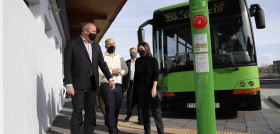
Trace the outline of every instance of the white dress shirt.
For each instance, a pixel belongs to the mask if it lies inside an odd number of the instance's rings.
[[[110,56],[109,53],[105,52],[103,56],[104,56],[104,61],[106,62],[111,74],[113,69],[120,68],[121,70],[121,74],[119,75],[112,75],[114,80],[114,83],[122,84],[122,77],[128,73],[128,68],[122,56],[121,56],[116,53],[115,54],[114,56]],[[105,76],[104,75],[100,68],[99,69],[99,79],[100,83],[109,83]]]
[[[92,41],[88,43],[82,36],[81,37],[86,48],[89,55],[90,60],[92,63],[92,46],[91,45]]]
[[[135,66],[136,58],[134,62],[131,58],[130,71],[130,80],[133,81],[134,79]]]

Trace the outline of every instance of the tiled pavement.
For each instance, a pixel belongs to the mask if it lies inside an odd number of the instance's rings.
[[[265,109],[257,111],[238,111],[237,114],[238,116],[235,118],[222,115],[218,115],[216,122],[217,133],[223,134],[235,132],[244,133],[272,134],[280,134],[280,109],[276,108],[271,109]],[[179,111],[170,111],[163,114],[163,119],[166,133],[178,133],[191,134],[196,133],[196,122],[195,115],[189,114],[185,112]],[[69,134],[70,122],[71,114],[72,110],[71,99],[65,99],[65,103],[64,107],[52,125],[52,126],[48,131],[49,134]],[[139,133],[143,133],[143,127],[136,124],[137,117],[130,118],[130,122],[126,123],[121,121],[125,116],[125,106],[124,101],[122,107],[120,111],[119,122],[118,126],[122,133],[126,134]],[[104,125],[104,121],[103,116],[99,108],[97,110],[97,125],[95,129],[95,133],[99,134],[103,134],[108,133],[107,129]],[[151,120],[151,124],[153,133],[156,133],[156,129],[153,120]],[[224,111],[225,115],[231,115],[231,113]]]

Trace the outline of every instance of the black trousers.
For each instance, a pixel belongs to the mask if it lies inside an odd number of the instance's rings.
[[[71,134],[79,134],[81,130],[82,129],[84,129],[84,134],[93,134],[95,124],[96,124],[95,110],[96,98],[96,89],[88,88],[90,89],[75,89],[75,93],[73,97],[72,95],[72,100],[73,110],[71,120]],[[81,127],[83,123],[83,119],[82,114],[83,109],[85,110],[84,121],[84,128],[82,128]]]
[[[130,81],[129,84],[129,88],[127,90],[127,116],[129,119],[132,115],[132,110],[136,104],[137,104],[138,117],[138,121],[143,121],[142,116],[142,110],[140,104],[135,103],[137,102],[135,101],[133,101],[132,92],[133,81]]]
[[[100,87],[100,89],[101,97],[102,97],[105,104],[106,116],[108,130],[110,134],[114,134],[118,132],[117,126],[118,122],[119,110],[121,106],[122,99],[123,97],[122,88],[121,84],[115,84],[115,89],[113,90],[111,90],[111,88],[108,83],[102,83]]]
[[[145,90],[145,84],[141,85],[140,84],[134,92],[133,90],[133,94],[136,98],[142,109],[143,118],[143,122],[144,126],[145,134],[150,134],[151,129],[150,124],[150,114],[149,110],[151,110],[152,114],[153,117],[157,128],[158,134],[164,134],[164,127],[161,115],[161,112],[160,107],[153,106],[153,103],[151,103],[151,98],[152,100],[151,94],[148,90],[148,93],[146,88]]]

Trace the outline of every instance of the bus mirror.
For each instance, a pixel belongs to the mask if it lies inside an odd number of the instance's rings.
[[[250,7],[250,15],[255,17],[255,20],[257,29],[261,29],[265,28],[265,17],[264,12],[260,6],[259,4],[252,4]]]
[[[138,43],[141,43],[145,41],[145,30],[143,29],[138,29]]]
[[[148,20],[142,24],[140,26],[137,32],[138,34],[138,43],[141,43],[145,41],[145,30],[143,28],[149,24],[153,24],[153,20],[151,19],[149,20]]]
[[[256,10],[255,19],[257,29],[261,29],[265,28],[265,21],[264,12],[261,8],[261,10]]]

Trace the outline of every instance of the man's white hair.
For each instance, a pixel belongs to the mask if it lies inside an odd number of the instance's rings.
[[[138,50],[134,47],[133,47],[129,49],[129,53],[132,49]]]
[[[82,33],[84,30],[88,30],[89,24],[93,24],[93,25],[95,24],[91,22],[87,22],[87,23],[83,25],[82,29]]]

